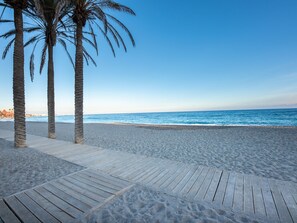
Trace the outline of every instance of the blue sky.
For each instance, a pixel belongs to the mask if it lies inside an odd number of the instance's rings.
[[[85,66],[85,84],[84,107],[85,113],[108,113],[198,110],[260,108],[283,107],[297,107],[297,0],[191,0],[187,1],[165,0],[121,0],[120,3],[130,6],[138,15],[135,17],[116,14],[130,29],[136,40],[136,48],[132,47],[127,38],[128,53],[124,53],[122,49],[117,50],[117,55],[115,59],[103,39],[99,36],[100,54],[97,58],[94,53],[98,66]],[[74,73],[66,55],[61,48],[57,47],[55,51],[56,114],[74,114]],[[30,81],[28,69],[28,61],[30,54],[30,49],[26,49],[26,109],[28,113],[46,113],[46,71],[40,75],[36,73],[34,84]],[[0,108],[12,108],[12,50],[5,61],[0,60]],[[7,41],[0,39],[1,54]],[[6,26],[1,26],[0,30],[2,34]]]

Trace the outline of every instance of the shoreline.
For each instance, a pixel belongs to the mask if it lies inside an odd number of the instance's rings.
[[[232,127],[236,128],[237,127],[241,127],[262,128],[288,128],[297,129],[297,126],[293,126],[267,125],[237,125],[229,124],[225,125],[221,124],[175,124],[177,123],[169,124],[163,124],[143,123],[136,123],[116,122],[105,123],[103,122],[85,122],[84,125],[92,124],[105,125],[124,126],[145,127],[149,127],[172,128],[177,127],[175,128],[183,127],[185,128],[190,127],[188,128],[196,127],[197,129],[200,127],[210,127],[208,128],[215,127],[220,127],[225,128]],[[33,123],[46,124],[49,122],[37,121],[26,121],[26,123]],[[0,124],[1,122],[8,123],[12,123],[15,121],[13,120],[1,120],[0,118]],[[57,124],[74,124],[74,122],[54,122]]]

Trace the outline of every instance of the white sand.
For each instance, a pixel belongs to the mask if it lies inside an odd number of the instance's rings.
[[[94,124],[85,124],[85,143],[90,145],[99,146],[103,148],[108,149],[123,151],[155,157],[164,158],[189,163],[199,164],[242,173],[251,174],[283,180],[297,182],[297,128],[267,127],[167,127],[149,126],[143,127],[128,125]],[[74,133],[73,124],[65,124],[61,123],[56,125],[57,131],[57,139],[72,141]],[[47,137],[47,123],[28,123],[28,133]],[[11,122],[0,122],[0,128],[13,130],[13,126]]]
[[[0,198],[5,197],[23,190],[28,189],[46,182],[77,171],[78,171],[84,168],[82,167],[40,152],[33,149],[28,148],[20,149],[16,149],[13,147],[13,143],[3,140],[0,135]]]
[[[98,146],[109,149],[118,150],[181,161],[187,163],[194,163],[247,173],[288,180],[297,181],[297,150],[297,128],[217,127],[169,127],[147,126],[143,127],[126,125],[85,124],[86,144]],[[218,208],[206,203],[188,201],[178,198],[137,185],[130,190],[99,209],[95,210],[80,222],[203,222],[207,223],[224,222],[237,222],[241,223],[258,222],[265,222],[264,220],[252,219],[255,217],[240,214]],[[13,144],[0,139],[0,198],[22,190],[30,188],[48,181],[81,169],[81,167],[31,149],[30,148],[19,150],[13,149]],[[73,141],[73,124],[57,124],[57,139]],[[28,133],[47,137],[47,123],[28,123]],[[11,122],[0,122],[0,128],[13,130]]]
[[[242,223],[248,223],[265,222],[260,220],[256,220],[251,217],[233,213],[233,212],[211,207],[208,204],[195,202],[190,202],[140,186],[135,186],[130,190],[103,207],[90,213],[86,218],[79,221],[83,223],[93,223],[97,222],[104,223],[104,222],[109,223],[113,222],[122,223],[134,222],[149,223],[160,222],[164,223],[171,222],[185,222],[190,223],[194,222],[209,223],[231,223],[235,222]]]

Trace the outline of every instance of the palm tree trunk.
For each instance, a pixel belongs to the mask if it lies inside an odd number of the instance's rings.
[[[55,102],[54,83],[54,71],[53,52],[53,48],[52,44],[49,43],[48,46],[48,57],[49,55],[48,62],[48,84],[47,88],[48,106],[48,138],[50,138],[54,139],[55,137]]]
[[[82,41],[83,35],[82,31],[83,27],[81,22],[79,21],[76,25],[76,45],[75,66],[75,143],[82,144],[83,144],[84,140],[83,127],[83,48]]]
[[[24,74],[24,56],[23,33],[23,20],[22,9],[15,7],[14,10],[14,23],[16,31],[15,38],[13,57],[13,92],[14,114],[14,130],[15,134],[14,137],[15,143],[15,147],[20,148],[26,147],[26,133],[25,110],[25,97]]]

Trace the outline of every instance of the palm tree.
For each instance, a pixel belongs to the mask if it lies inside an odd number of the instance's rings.
[[[26,133],[25,110],[25,101],[24,70],[24,55],[23,32],[23,10],[27,8],[27,0],[4,0],[5,4],[1,3],[0,5],[6,7],[12,8],[14,13],[14,18],[15,36],[14,41],[13,64],[13,93],[14,115],[14,137],[15,147],[19,148],[26,147]]]
[[[126,26],[113,16],[104,12],[103,9],[114,10],[127,13],[131,15],[135,15],[133,10],[123,5],[117,3],[110,0],[73,0],[73,13],[72,17],[75,25],[75,40],[76,44],[75,63],[75,143],[81,144],[84,142],[83,125],[83,58],[87,56],[84,55],[83,39],[84,40],[84,29],[88,23],[89,27],[89,33],[95,38],[94,32],[92,27],[94,24],[103,35],[106,39],[112,50],[115,56],[114,48],[108,34],[112,37],[118,46],[123,45],[125,51],[127,50],[123,39],[119,33],[115,28],[109,21],[110,20],[114,22],[122,28],[128,35],[134,47],[135,44],[134,39],[129,31]],[[97,42],[94,40],[95,44]]]
[[[31,6],[26,14],[35,22],[35,26],[30,28],[37,32],[37,34],[32,36],[25,45],[34,44],[33,50],[30,59],[30,71],[31,79],[33,82],[34,72],[34,52],[38,43],[41,41],[44,42],[42,52],[40,67],[40,74],[42,71],[45,63],[46,57],[46,52],[48,55],[48,68],[47,72],[48,76],[47,90],[48,108],[48,138],[55,138],[55,104],[54,81],[54,59],[53,61],[54,47],[56,46],[57,40],[65,50],[73,65],[73,62],[69,53],[67,47],[65,40],[69,40],[66,29],[67,21],[66,16],[69,3],[67,0],[34,0],[34,4],[32,8]]]

